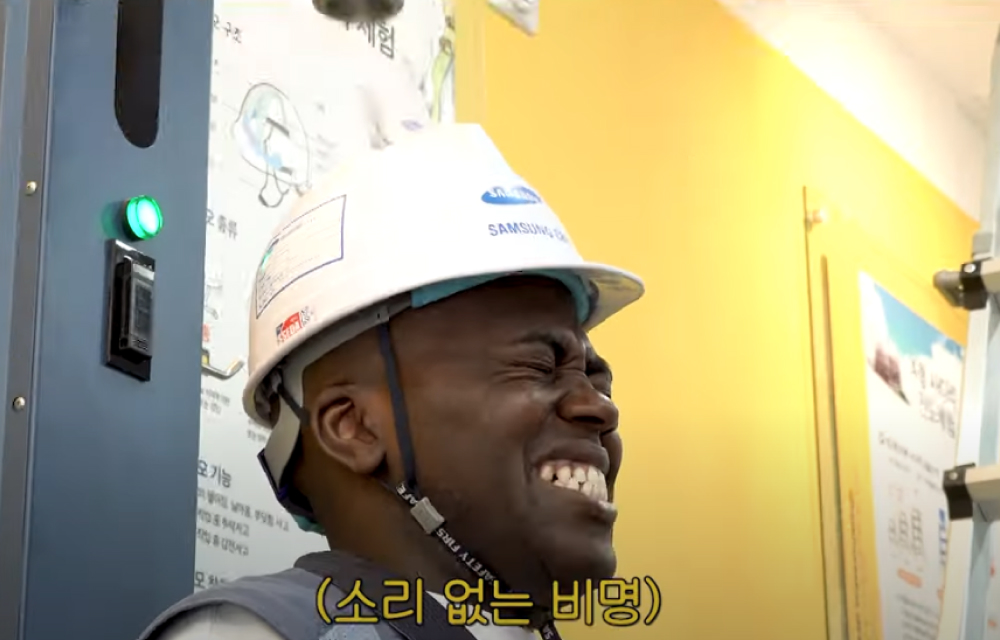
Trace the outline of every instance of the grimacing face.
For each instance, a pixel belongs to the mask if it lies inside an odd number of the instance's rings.
[[[447,519],[449,532],[497,571],[516,590],[533,594],[535,603],[548,604],[554,580],[571,589],[569,582],[612,577],[617,566],[611,538],[616,511],[610,504],[621,459],[617,409],[610,399],[611,373],[594,351],[578,323],[573,298],[560,283],[542,278],[517,277],[502,279],[396,318],[391,328],[409,413],[420,487]]]

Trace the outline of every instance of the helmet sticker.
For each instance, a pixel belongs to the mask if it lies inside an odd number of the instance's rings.
[[[259,271],[264,271],[270,258],[271,258],[279,239],[275,237],[269,244],[261,260],[259,267]]]
[[[310,307],[306,307],[290,316],[277,326],[275,330],[277,343],[280,345],[295,335],[311,322],[314,314]]]
[[[281,228],[271,241],[256,275],[254,297],[257,318],[286,289],[304,277],[344,259],[344,224],[347,195],[339,195],[323,202],[294,218]]]
[[[481,198],[484,203],[494,205],[516,205],[537,204],[542,202],[541,198],[536,192],[524,185],[509,187],[496,186],[483,193]]]

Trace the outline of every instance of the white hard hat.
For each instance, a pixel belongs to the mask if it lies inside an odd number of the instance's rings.
[[[337,170],[296,203],[271,238],[257,272],[250,312],[248,380],[243,397],[244,410],[256,421],[273,429],[262,456],[273,484],[277,487],[293,454],[299,435],[299,420],[283,406],[277,421],[270,416],[276,383],[302,404],[302,370],[327,352],[407,308],[419,306],[495,278],[513,274],[538,273],[564,281],[577,298],[582,325],[588,330],[642,296],[642,280],[620,269],[583,261],[553,210],[509,166],[484,131],[475,124],[453,124],[423,128],[385,148],[363,153]]]

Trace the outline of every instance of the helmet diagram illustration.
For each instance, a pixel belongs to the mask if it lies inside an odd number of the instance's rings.
[[[310,182],[310,156],[309,141],[301,118],[291,101],[280,89],[268,83],[259,83],[252,86],[244,96],[236,122],[232,125],[232,134],[244,161],[263,175],[263,182],[258,193],[258,199],[265,207],[272,208],[280,206],[290,191],[295,190],[298,195],[308,190]]]

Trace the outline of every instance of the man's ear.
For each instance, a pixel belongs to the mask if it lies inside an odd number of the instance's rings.
[[[375,413],[364,402],[356,387],[338,385],[325,388],[314,398],[310,428],[323,453],[359,475],[369,475],[375,472],[386,458],[386,446],[377,427],[373,428],[372,421],[376,418]]]

